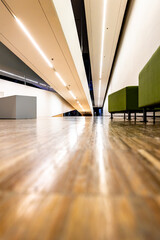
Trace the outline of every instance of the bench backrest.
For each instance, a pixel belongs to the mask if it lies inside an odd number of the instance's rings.
[[[140,73],[139,76],[139,107],[145,107],[155,105],[159,105],[160,103],[160,46],[152,56]]]

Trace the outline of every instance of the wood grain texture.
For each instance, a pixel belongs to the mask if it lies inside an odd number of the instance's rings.
[[[154,126],[151,121],[146,124],[118,119],[110,120],[105,117],[101,118],[83,117],[54,118],[34,120],[0,120],[0,240],[84,240],[150,240],[160,240],[160,138],[160,125],[158,121]]]

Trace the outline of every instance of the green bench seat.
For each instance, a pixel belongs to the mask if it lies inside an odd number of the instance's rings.
[[[160,47],[159,47],[147,63],[142,70],[139,75],[139,107],[144,109],[144,122],[148,121],[147,120],[146,116],[146,112],[152,109],[154,111],[159,111],[160,109]]]
[[[141,111],[140,110],[138,106],[138,86],[128,86],[130,87],[126,87],[118,91],[113,93],[108,96],[108,107],[109,111],[111,114],[116,113],[129,113]]]

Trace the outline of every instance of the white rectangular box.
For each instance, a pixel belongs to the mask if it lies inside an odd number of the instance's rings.
[[[13,119],[33,119],[37,117],[37,101],[36,97],[28,96],[24,96],[16,95],[14,96],[4,97],[0,98],[0,118]]]

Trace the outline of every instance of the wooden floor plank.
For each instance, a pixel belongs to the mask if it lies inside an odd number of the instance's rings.
[[[160,122],[143,124],[139,121],[124,121],[118,118],[111,121],[108,117],[68,117],[64,118],[53,118],[33,120],[0,120],[0,239],[5,240],[72,240],[121,240],[160,240],[160,235],[160,146]]]

